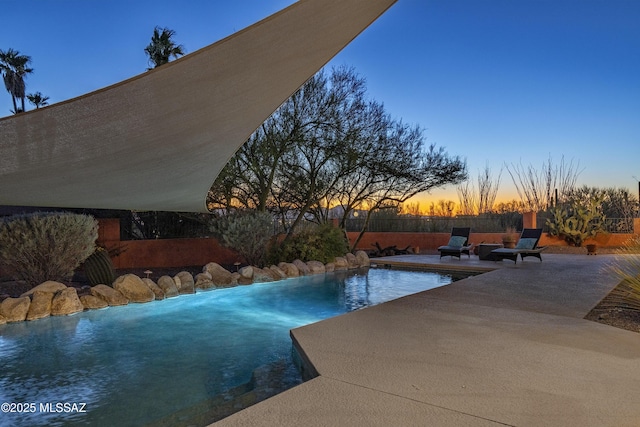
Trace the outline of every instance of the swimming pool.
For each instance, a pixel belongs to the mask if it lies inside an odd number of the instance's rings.
[[[301,382],[292,360],[289,330],[358,309],[450,283],[453,279],[450,275],[400,270],[372,269],[367,272],[334,273],[210,291],[144,304],[138,304],[84,312],[73,316],[49,318],[0,326],[0,403],[14,403],[0,412],[0,426],[73,425],[109,426],[116,425],[205,425],[211,421],[211,406],[235,389],[242,389],[251,383],[253,370],[271,366],[282,366],[279,379],[287,388]],[[7,408],[21,412],[4,412]]]

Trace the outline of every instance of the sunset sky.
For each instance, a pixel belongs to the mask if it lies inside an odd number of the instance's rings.
[[[626,187],[636,194],[640,172],[640,0],[399,0],[391,9],[348,46],[328,66],[349,65],[367,80],[369,97],[384,103],[391,116],[424,128],[426,141],[446,148],[449,153],[466,158],[472,180],[487,164],[497,176],[506,164],[531,164],[538,168],[551,156],[554,162],[571,161],[579,165],[581,185]],[[144,51],[155,25],[176,30],[175,40],[192,53],[293,3],[285,0],[192,0],[188,1],[2,0],[3,22],[0,26],[0,50],[12,48],[30,56],[35,73],[27,78],[27,93],[40,91],[54,103],[87,93],[144,72],[148,66]],[[517,197],[509,174],[503,169],[499,197],[504,200]],[[439,199],[458,200],[454,186],[432,192],[421,203]],[[9,93],[0,92],[0,116],[8,115],[12,107]]]

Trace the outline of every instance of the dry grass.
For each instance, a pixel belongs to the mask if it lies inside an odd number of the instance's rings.
[[[609,304],[640,312],[640,236],[633,239],[626,245],[617,251],[620,256],[611,264],[609,268],[614,275],[620,278],[621,282],[617,287],[613,289],[606,299]]]
[[[620,283],[584,318],[631,331],[640,332],[640,237],[634,237],[627,245],[614,251],[618,256],[608,267],[608,271],[619,278]]]

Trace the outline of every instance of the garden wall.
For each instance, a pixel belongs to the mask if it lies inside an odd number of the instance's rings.
[[[117,256],[111,257],[116,269],[132,268],[165,268],[191,266],[203,266],[212,261],[222,265],[232,265],[243,260],[235,251],[222,246],[215,238],[182,239],[133,240],[127,241],[120,241],[120,224],[118,219],[99,219],[99,232],[98,243],[108,249],[120,248],[125,250]]]
[[[359,242],[356,249],[361,250],[374,250],[376,241],[383,248],[396,245],[398,249],[403,249],[410,245],[413,248],[419,248],[421,253],[436,252],[437,247],[448,244],[450,233],[405,233],[397,232],[393,233],[377,232],[367,232]],[[602,247],[620,247],[631,238],[634,234],[608,234],[599,236],[594,240]],[[476,245],[483,243],[502,243],[502,235],[505,233],[477,233],[471,232],[469,241]],[[548,236],[547,234],[543,234],[540,240],[539,246],[567,246],[566,242],[560,238]],[[358,232],[349,232],[348,235],[350,242],[354,242],[358,235]],[[515,233],[514,236],[519,236],[519,233]]]
[[[451,233],[401,233],[367,232],[360,241],[356,249],[365,250],[375,249],[376,242],[383,248],[396,245],[400,250],[410,246],[414,248],[419,248],[421,252],[435,252],[438,246],[447,245]],[[589,239],[586,243],[593,241],[602,247],[621,247],[634,236],[640,234],[640,218],[634,218],[634,234],[603,233],[598,235],[595,239]],[[477,233],[471,232],[468,241],[476,245],[482,243],[502,243],[502,237],[504,233]],[[543,233],[539,242],[539,246],[568,246],[565,241],[557,237],[553,237]],[[536,214],[526,212],[523,216],[523,228],[536,228]],[[349,232],[348,237],[352,244],[358,236],[358,232]],[[517,238],[520,233],[514,233]]]
[[[223,246],[214,238],[142,240],[121,241],[119,219],[99,219],[100,225],[98,243],[109,249],[118,248],[125,249],[120,255],[113,257],[114,267],[119,268],[165,268],[204,265],[213,261],[225,266],[244,261],[236,252]],[[446,245],[451,233],[374,232],[366,232],[355,249],[362,250],[374,250],[376,241],[382,248],[394,245],[401,249],[409,246],[423,253],[435,252],[438,246]],[[620,247],[635,234],[608,234],[598,235],[595,240],[601,247]],[[472,233],[469,241],[475,244],[486,243],[501,243],[503,233]],[[540,241],[540,246],[567,246],[566,241],[543,234]],[[524,228],[535,228],[535,216],[525,214],[523,218]],[[358,232],[348,232],[348,238],[352,244],[358,236]],[[635,233],[640,235],[640,219],[636,218],[634,224]]]

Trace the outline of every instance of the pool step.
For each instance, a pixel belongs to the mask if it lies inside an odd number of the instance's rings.
[[[260,367],[253,371],[251,382],[258,402],[266,399],[293,387],[301,383],[302,381],[296,367],[291,364],[291,362],[285,359],[280,360]]]
[[[225,392],[190,407],[174,413],[155,422],[147,425],[147,427],[204,426],[219,420],[259,402],[293,387],[301,382],[290,362],[283,359],[257,368],[253,371],[251,380],[247,383],[230,389]]]

